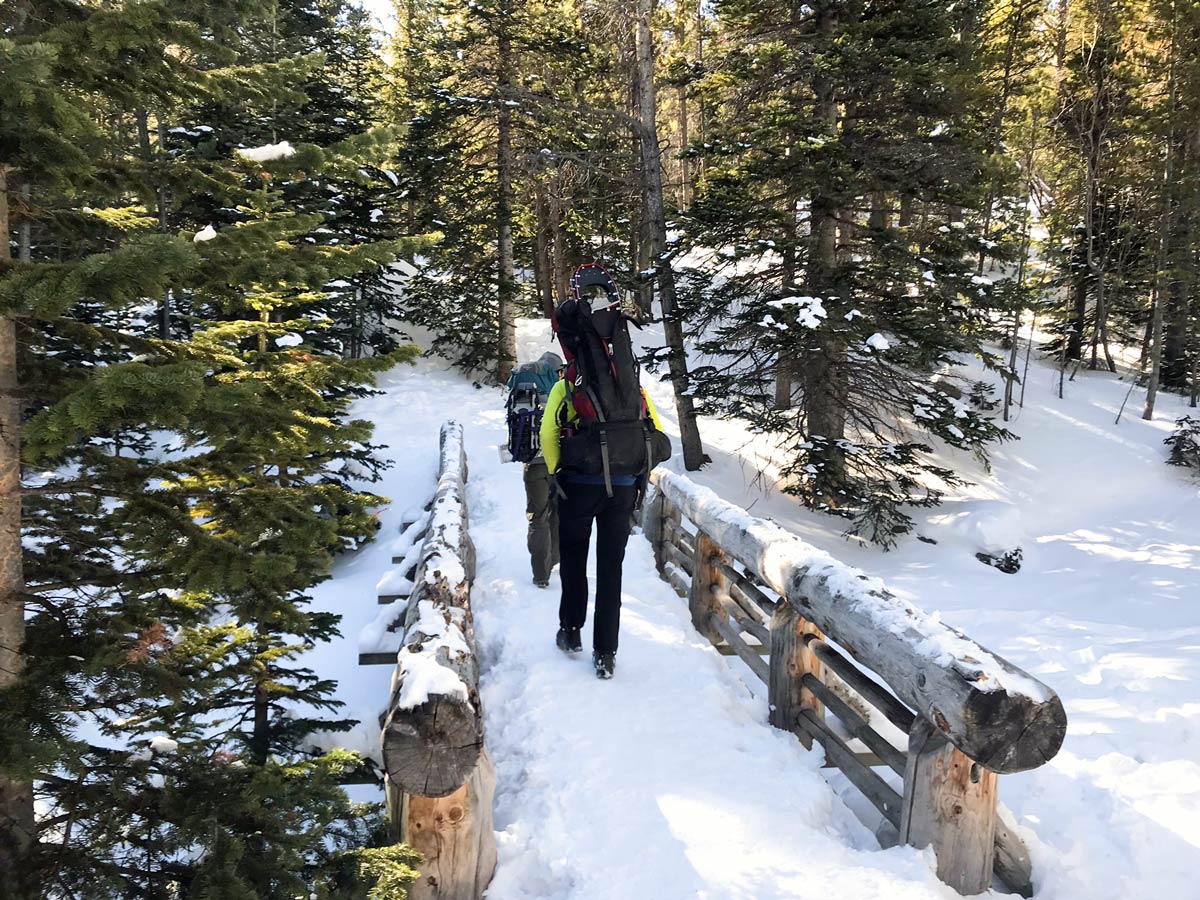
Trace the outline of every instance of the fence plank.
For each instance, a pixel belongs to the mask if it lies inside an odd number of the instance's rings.
[[[759,610],[762,614],[764,622],[768,621],[778,603],[766,595],[760,587],[754,584],[730,562],[724,563],[723,568],[730,581],[730,591],[739,601]]]
[[[761,643],[765,645],[769,644],[769,627],[757,619],[747,615],[743,607],[734,601],[730,593],[714,585],[713,594],[727,615],[735,621],[740,629],[752,635]]]
[[[994,871],[997,877],[1012,891],[1024,898],[1029,898],[1033,895],[1031,859],[1023,841],[1009,825],[998,806],[995,824],[995,850]]]
[[[753,648],[742,637],[733,623],[723,613],[712,618],[711,623],[719,637],[752,671],[763,682],[769,684],[769,665],[758,655],[757,648]]]
[[[897,700],[881,686],[857,669],[852,663],[824,641],[814,636],[804,638],[810,648],[820,660],[851,688],[887,717],[897,728],[906,733],[911,729],[915,717],[913,713]]]
[[[664,494],[656,488],[651,486],[643,507],[642,530],[654,551],[656,567],[661,575],[664,569],[665,562],[663,558],[665,505],[667,501]]]
[[[876,731],[848,704],[824,683],[810,675],[803,676],[804,685],[840,720],[853,735],[864,743],[880,760],[901,776],[905,775],[906,763],[905,752],[898,749]]]
[[[671,541],[664,542],[663,548],[667,562],[673,563],[690,577],[693,577],[694,567],[694,554],[687,554]]]
[[[809,710],[801,710],[793,729],[810,737],[809,744],[814,739],[821,743],[827,757],[843,773],[892,825],[900,827],[902,798],[896,791],[857,757],[826,724]]]

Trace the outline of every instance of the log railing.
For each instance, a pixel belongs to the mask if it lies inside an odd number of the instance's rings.
[[[828,764],[839,769],[881,814],[880,840],[935,848],[938,876],[962,894],[975,894],[991,888],[993,878],[1026,897],[1032,893],[1030,860],[1019,837],[997,812],[997,775],[1036,768],[1055,756],[1065,736],[1066,718],[1061,701],[1049,687],[963,635],[890,594],[880,584],[809,545],[773,523],[752,516],[678,474],[659,468],[650,475],[653,486],[644,506],[643,531],[652,544],[659,572],[688,603],[695,628],[727,655],[738,657],[767,687],[770,724],[796,734],[805,745],[821,744]]]
[[[484,747],[482,715],[478,686],[479,672],[470,602],[476,555],[469,535],[465,492],[467,465],[461,425],[450,420],[441,429],[438,485],[424,522],[407,526],[425,531],[415,569],[403,558],[400,578],[408,582],[407,601],[386,630],[399,633],[389,706],[383,721],[382,744],[388,812],[395,839],[408,843],[422,854],[421,876],[408,893],[415,900],[479,900],[491,879],[497,859],[492,814],[496,774]]]

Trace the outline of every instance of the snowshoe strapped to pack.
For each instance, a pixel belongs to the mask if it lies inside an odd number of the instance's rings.
[[[536,385],[529,383],[522,383],[513,388],[506,403],[508,434],[508,450],[513,461],[527,463],[535,459],[540,453],[540,427],[542,416],[542,406]]]
[[[579,418],[568,424],[565,405],[559,423],[561,430],[561,466],[562,471],[604,476],[608,494],[612,496],[612,475],[643,475],[670,455],[670,441],[653,427],[639,383],[640,370],[628,330],[629,319],[619,308],[619,295],[613,280],[602,267],[594,263],[580,266],[572,278],[572,297],[558,306],[552,321],[567,361],[565,378],[569,403]]]

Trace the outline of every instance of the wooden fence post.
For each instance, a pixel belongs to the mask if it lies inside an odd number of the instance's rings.
[[[801,616],[786,599],[782,599],[775,608],[770,624],[770,646],[768,692],[769,722],[776,727],[796,733],[805,747],[811,749],[812,737],[805,731],[797,729],[796,723],[802,709],[808,709],[819,718],[824,718],[824,706],[803,684],[804,675],[810,674],[818,681],[822,680],[822,664],[804,640],[807,633],[823,637],[819,629]]]
[[[409,890],[409,900],[480,900],[495,871],[497,856],[493,827],[493,804],[496,781],[494,767],[485,749],[472,774],[458,790],[446,797],[433,798],[404,794],[401,801],[398,820],[401,824],[400,838],[422,854],[421,876]]]
[[[715,616],[726,615],[714,591],[726,593],[728,589],[726,577],[719,565],[725,558],[718,545],[714,543],[704,531],[697,529],[693,561],[693,569],[688,601],[691,618],[696,629],[712,643],[719,644],[723,638],[712,622]]]
[[[974,762],[955,747],[926,719],[918,716],[910,730],[907,766],[905,772],[900,834],[900,842],[919,848],[931,845],[937,855],[937,877],[964,895],[978,894],[990,888],[993,873],[996,821],[997,775]]]
[[[663,493],[652,486],[651,491],[645,502],[643,509],[642,528],[643,534],[651,544],[654,555],[656,567],[661,577],[664,571],[665,561],[665,554],[664,545],[665,539],[664,528],[665,506],[668,501]]]

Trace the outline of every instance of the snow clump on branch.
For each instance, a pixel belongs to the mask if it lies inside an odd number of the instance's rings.
[[[284,140],[278,143],[265,145],[254,148],[242,148],[235,151],[238,155],[248,160],[261,163],[289,157],[293,155],[296,151],[288,141]]]

